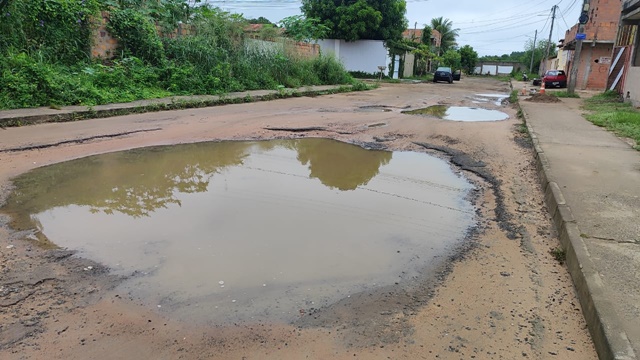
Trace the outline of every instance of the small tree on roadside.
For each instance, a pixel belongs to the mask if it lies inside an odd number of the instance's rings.
[[[478,60],[478,54],[470,45],[466,45],[461,48],[457,51],[460,53],[461,61],[461,68],[465,70],[467,74],[473,74]]]
[[[451,49],[447,51],[442,55],[441,60],[442,65],[450,67],[453,69],[460,69],[461,65],[461,56],[459,52],[455,50]]]

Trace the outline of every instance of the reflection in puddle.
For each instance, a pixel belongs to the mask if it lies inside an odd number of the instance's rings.
[[[16,190],[2,210],[14,216],[14,227],[20,229],[39,228],[42,242],[47,238],[60,246],[78,250],[80,254],[109,266],[115,274],[141,274],[125,281],[120,290],[161,311],[185,320],[221,323],[243,321],[289,321],[299,316],[300,309],[319,308],[367,288],[405,282],[418,274],[461,241],[474,222],[473,208],[465,199],[472,185],[453,173],[446,162],[421,153],[372,151],[323,138],[281,141],[205,143],[142,149],[90,157],[37,169],[15,179]]]
[[[428,115],[437,117],[446,120],[472,122],[499,121],[508,119],[509,115],[503,112],[495,110],[490,110],[472,107],[462,107],[442,105],[435,105],[426,108],[403,112],[404,114],[419,115]]]

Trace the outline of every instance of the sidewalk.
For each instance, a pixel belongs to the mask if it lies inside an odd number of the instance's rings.
[[[581,116],[580,99],[562,99],[562,103],[546,104],[520,101],[536,151],[540,180],[543,185],[549,210],[554,220],[567,255],[567,263],[579,296],[594,343],[601,359],[639,359],[640,353],[640,153],[607,131],[592,124]]]
[[[135,101],[131,102],[92,106],[66,106],[56,109],[45,107],[10,110],[0,110],[0,127],[18,126],[48,122],[54,122],[71,121],[90,118],[97,118],[137,113],[213,106],[232,103],[261,101],[271,99],[275,97],[312,96],[338,90],[351,85],[327,85],[323,86],[310,86],[294,89],[272,90],[258,90],[230,93],[222,95],[209,95],[177,96],[165,98]]]

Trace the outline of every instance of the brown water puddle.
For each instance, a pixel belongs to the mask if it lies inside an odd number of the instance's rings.
[[[402,112],[405,114],[416,115],[423,115],[434,116],[445,120],[471,122],[499,121],[508,119],[509,115],[503,112],[496,110],[491,110],[474,107],[465,107],[441,105],[436,105],[425,108]]]
[[[290,321],[298,317],[300,310],[323,307],[363,290],[406,282],[427,269],[461,242],[474,223],[474,209],[466,199],[472,185],[455,173],[445,161],[422,153],[373,151],[327,139],[304,139],[260,142],[217,142],[142,149],[90,157],[37,169],[15,179],[16,190],[2,210],[12,215],[16,230],[33,229],[40,242],[50,241],[58,246],[78,250],[79,254],[107,265],[116,274],[133,275],[122,284],[120,290],[148,305],[184,320],[220,323],[244,321]]]

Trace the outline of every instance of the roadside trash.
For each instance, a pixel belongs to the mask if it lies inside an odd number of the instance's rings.
[[[217,282],[221,285],[225,285],[223,284],[226,282],[222,281]]]
[[[7,249],[11,249],[15,247],[14,245],[10,245],[6,246]]]
[[[234,303],[238,300],[233,299],[232,302],[233,303]]]

